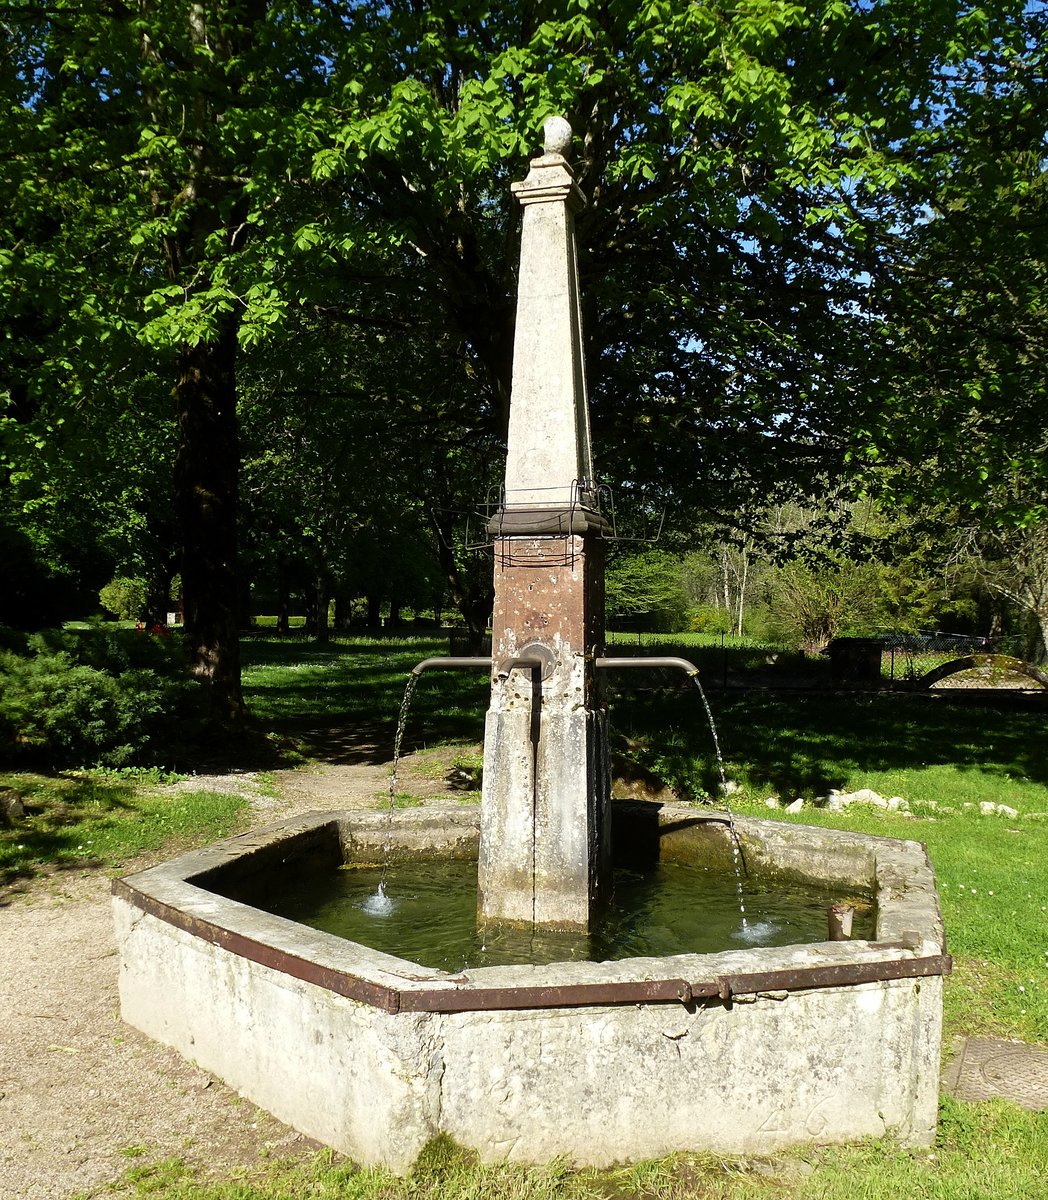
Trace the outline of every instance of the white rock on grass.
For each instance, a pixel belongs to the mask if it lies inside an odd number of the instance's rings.
[[[1002,816],[1013,819],[1019,815],[1015,808],[1002,804],[989,801],[984,801],[979,803],[979,810],[982,815],[993,816]]]
[[[782,806],[777,796],[769,796],[764,803],[766,808],[773,809],[780,809]]]
[[[840,811],[852,804],[863,804],[892,811],[909,812],[909,804],[904,798],[896,796],[889,798],[884,797],[872,789],[864,788],[850,793],[832,790],[826,798],[825,807],[831,811]]]
[[[799,797],[785,807],[785,811],[788,813],[798,813],[804,808],[804,798]]]

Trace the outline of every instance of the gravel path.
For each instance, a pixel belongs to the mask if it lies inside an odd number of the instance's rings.
[[[309,1151],[315,1144],[276,1121],[167,1048],[157,1045],[119,1020],[117,960],[110,910],[110,878],[97,871],[70,871],[37,882],[19,894],[0,898],[0,1200],[53,1200],[81,1193],[100,1194],[129,1167],[175,1155],[207,1174],[222,1174],[239,1165],[249,1169],[265,1158]],[[250,774],[195,777],[176,786],[183,789],[236,791],[250,798],[255,826],[303,811],[380,804],[386,791],[388,766],[359,762],[279,773],[261,780]],[[431,754],[406,763],[401,782],[416,795],[436,794],[444,789],[439,762]]]

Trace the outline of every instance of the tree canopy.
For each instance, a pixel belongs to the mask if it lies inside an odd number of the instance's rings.
[[[524,174],[545,116],[563,112],[575,128],[574,163],[588,205],[577,222],[596,459],[622,513],[670,503],[681,524],[700,519],[753,536],[761,510],[785,500],[874,486],[900,502],[960,503],[987,520],[1027,526],[1044,518],[1045,7],[1009,0],[986,9],[953,0],[663,3],[458,3],[148,0],[132,8],[110,0],[15,1],[0,9],[5,38],[0,146],[6,230],[0,250],[0,522],[52,576],[138,573],[162,583],[180,568],[191,662],[210,688],[217,720],[240,717],[236,635],[246,570],[257,579],[293,568],[322,590],[364,586],[362,562],[429,553],[473,626],[483,625],[488,587],[462,555],[462,517],[498,483],[509,401],[518,223],[508,184]]]

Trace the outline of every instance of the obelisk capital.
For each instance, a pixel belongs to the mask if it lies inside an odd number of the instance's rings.
[[[543,125],[544,145],[542,154],[531,160],[528,175],[524,180],[511,185],[511,192],[522,205],[556,202],[565,203],[571,212],[576,212],[585,206],[585,199],[575,180],[574,174],[566,156],[570,149],[572,134],[571,126],[564,117],[552,116],[547,118]]]
[[[558,154],[566,158],[570,149],[572,138],[572,130],[568,121],[563,117],[554,115],[547,118],[543,124],[544,150],[545,155]]]

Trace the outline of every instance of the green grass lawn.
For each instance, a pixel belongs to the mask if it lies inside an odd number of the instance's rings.
[[[1045,712],[990,708],[907,694],[826,695],[710,689],[728,776],[739,785],[732,804],[749,814],[922,840],[936,868],[954,971],[946,986],[946,1037],[976,1032],[1048,1044],[1048,765]],[[910,1152],[888,1141],[802,1150],[762,1160],[683,1155],[613,1171],[576,1171],[559,1162],[544,1167],[480,1166],[470,1154],[435,1145],[406,1181],[337,1161],[329,1155],[271,1164],[249,1176],[204,1181],[178,1162],[135,1162],[106,1195],[174,1200],[282,1200],[300,1196],[370,1200],[579,1197],[621,1200],[684,1197],[940,1198],[1048,1198],[1048,1114],[1031,1114],[1005,1102],[966,1104],[945,1098],[936,1147]],[[27,819],[0,831],[0,868],[9,879],[54,865],[107,870],[145,850],[199,842],[226,832],[241,819],[240,800],[175,792],[156,777],[73,772],[62,776],[2,776],[0,785],[23,795]],[[446,652],[446,643],[433,638],[352,638],[321,647],[302,639],[257,635],[245,643],[245,688],[252,712],[263,728],[289,738],[312,725],[367,729],[390,744],[407,673],[419,659]],[[698,801],[717,795],[718,771],[699,695],[673,679],[615,682],[611,717],[617,741]],[[484,674],[432,672],[422,677],[408,727],[407,748],[449,741],[473,745],[481,734],[487,687]],[[834,814],[810,806],[832,788],[852,790],[862,787],[908,800],[911,816],[862,807]],[[804,797],[806,809],[796,817],[764,807],[772,794],[786,801]],[[981,815],[978,805],[986,800],[1015,808],[1017,816]],[[760,649],[745,650],[759,668]]]
[[[254,718],[270,730],[290,736],[317,727],[377,730],[391,746],[408,673],[420,660],[449,653],[447,637],[415,636],[393,638],[357,635],[337,637],[323,647],[302,637],[251,637],[242,645],[245,699]],[[484,671],[429,672],[422,677],[412,705],[408,747],[479,737],[487,704],[488,678]]]
[[[25,815],[0,826],[0,893],[41,874],[65,870],[116,870],[142,854],[205,844],[236,830],[247,804],[239,797],[214,792],[165,789],[157,772],[122,773],[85,771],[50,774],[14,772],[0,773],[0,790],[19,796]]]

